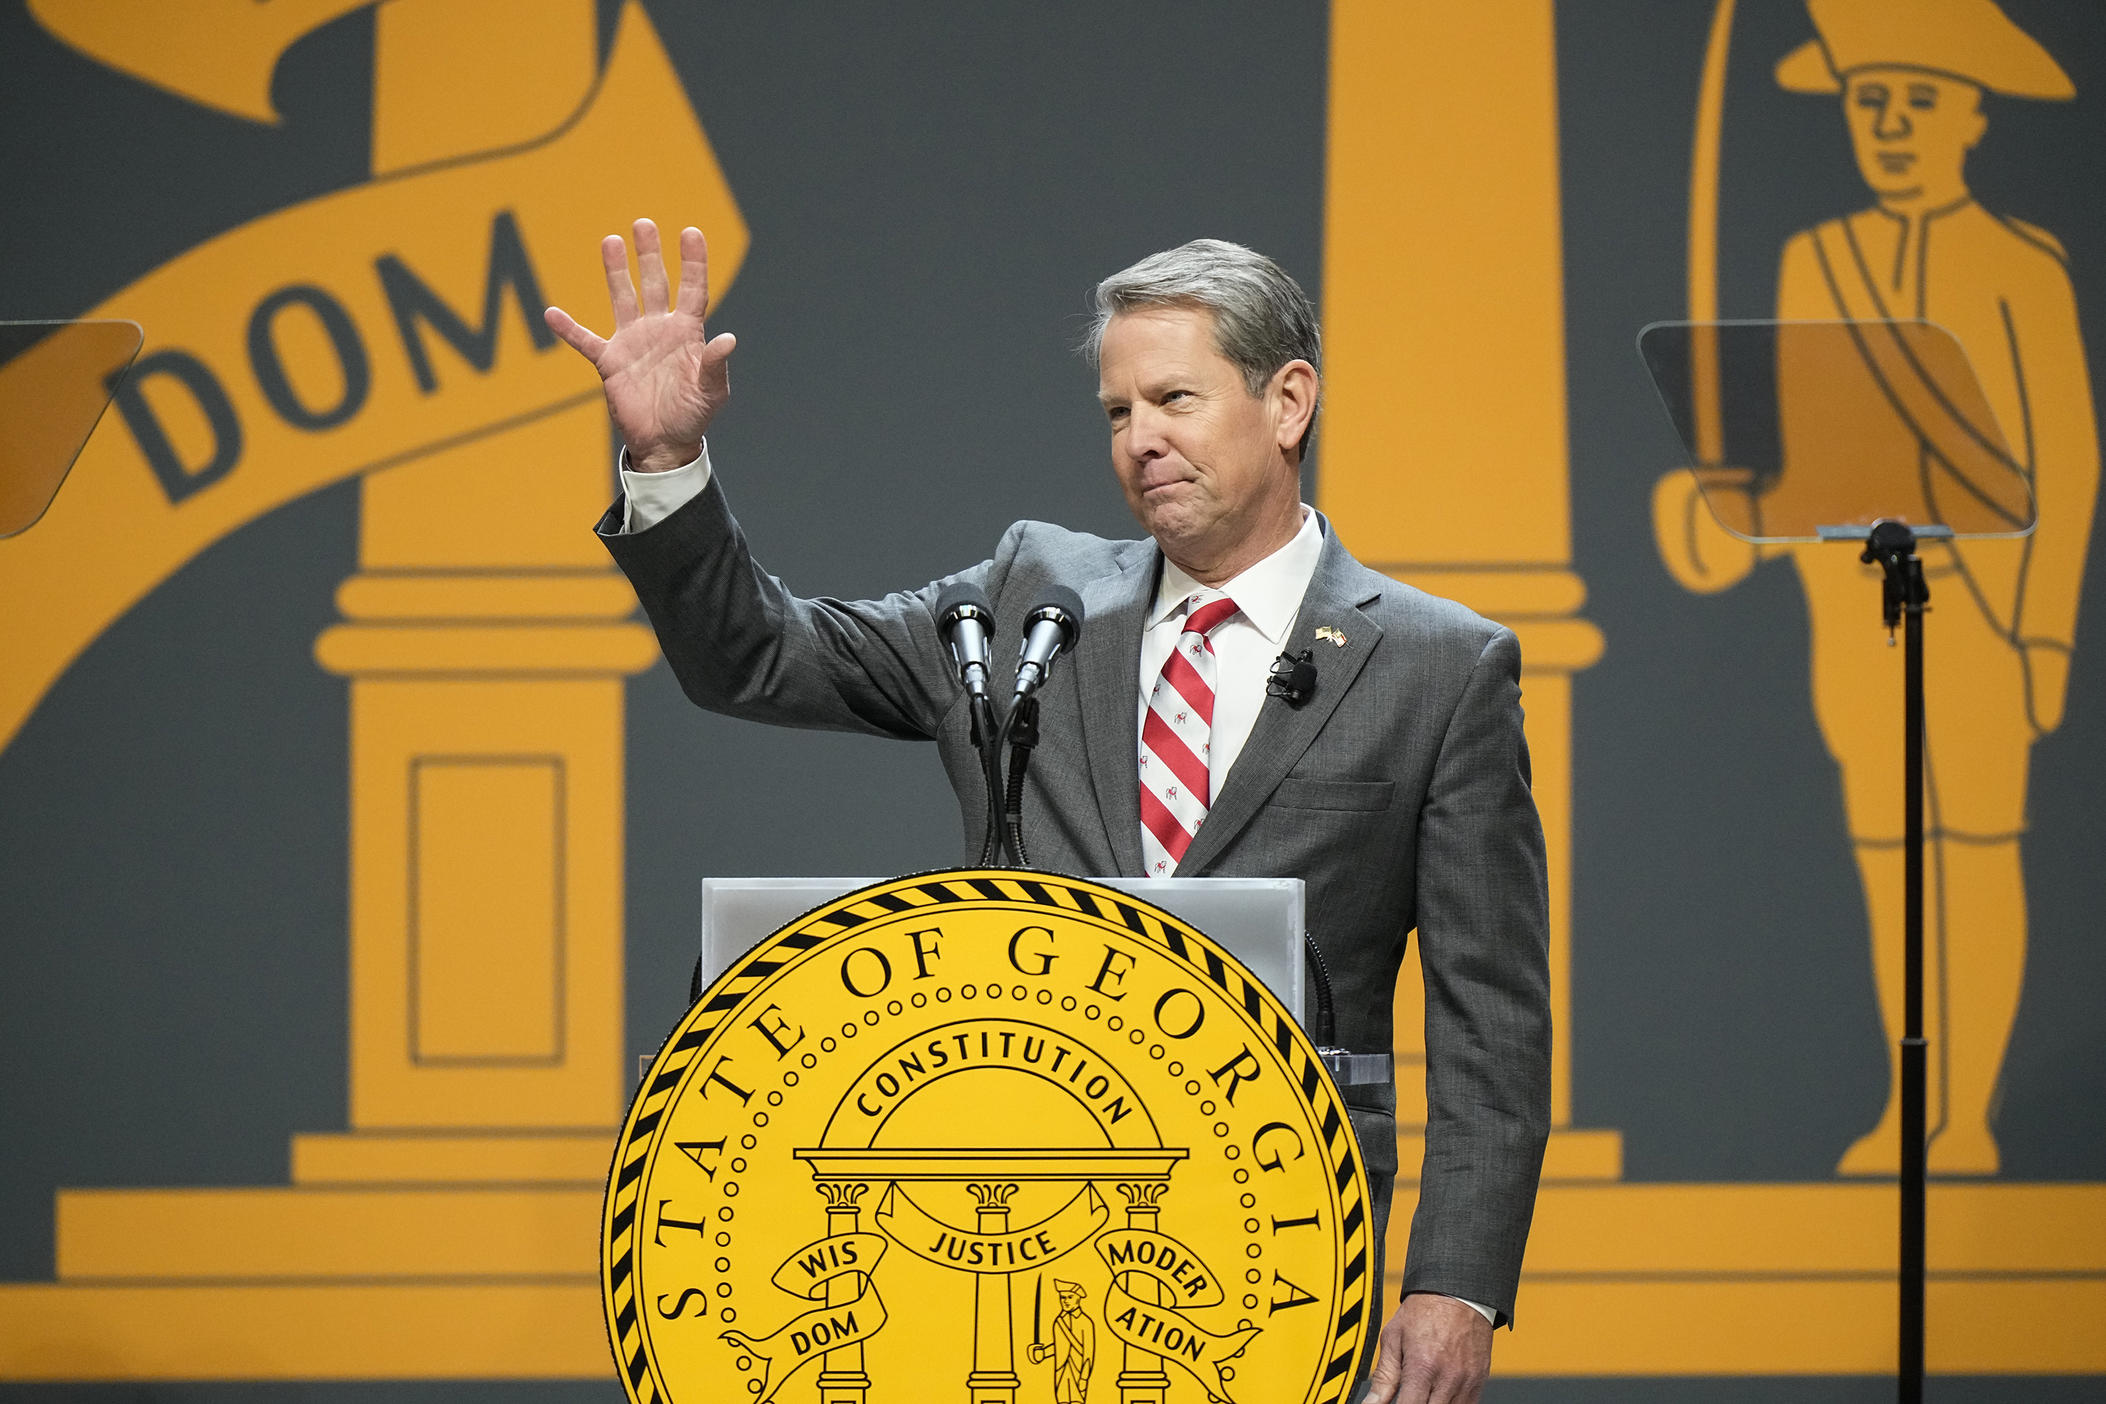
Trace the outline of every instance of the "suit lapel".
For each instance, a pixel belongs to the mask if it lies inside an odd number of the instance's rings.
[[[1105,833],[1118,875],[1141,876],[1138,781],[1138,734],[1140,646],[1147,611],[1156,587],[1159,554],[1151,549],[1123,572],[1097,579],[1081,590],[1085,611],[1085,640],[1074,661],[1081,697],[1085,751]]]
[[[1357,607],[1379,595],[1379,588],[1369,589],[1369,575],[1327,531],[1325,546],[1285,648],[1291,654],[1310,648],[1318,679],[1314,694],[1301,707],[1290,707],[1283,699],[1267,698],[1246,744],[1177,869],[1178,876],[1200,876],[1254,816],[1318,736],[1382,637],[1378,624]],[[1344,637],[1342,646],[1315,636],[1318,627],[1328,627]],[[1128,776],[1128,789],[1138,807],[1138,773]],[[1139,663],[1135,654],[1129,671],[1137,676]],[[1138,859],[1138,830],[1132,844]]]

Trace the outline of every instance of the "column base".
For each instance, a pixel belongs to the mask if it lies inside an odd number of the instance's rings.
[[[292,1182],[299,1185],[576,1184],[604,1186],[616,1127],[573,1131],[447,1131],[303,1133],[293,1135],[291,1151]]]
[[[868,1390],[871,1383],[870,1377],[862,1371],[824,1371],[817,1378],[819,1404],[866,1404]]]
[[[1021,1384],[1020,1377],[1012,1372],[994,1372],[972,1371],[967,1377],[970,1404],[1016,1404],[1016,1393]]]
[[[1165,1404],[1169,1383],[1168,1375],[1160,1371],[1122,1371],[1117,1378],[1120,1404]]]

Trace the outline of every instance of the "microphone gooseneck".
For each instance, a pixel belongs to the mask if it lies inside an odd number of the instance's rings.
[[[1077,592],[1062,585],[1049,585],[1027,615],[1011,708],[1004,732],[1010,743],[1007,787],[1003,799],[1003,822],[999,834],[1006,857],[1019,866],[1029,866],[1023,838],[1022,811],[1026,776],[1032,751],[1039,739],[1039,694],[1056,659],[1076,645],[1083,624],[1084,608]]]

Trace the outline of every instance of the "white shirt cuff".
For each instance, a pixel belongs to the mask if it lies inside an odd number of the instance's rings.
[[[705,441],[695,460],[678,468],[661,472],[640,472],[629,469],[627,450],[623,449],[619,459],[619,473],[624,499],[623,532],[627,534],[641,532],[662,521],[701,493],[709,483],[712,471]]]
[[[1442,1296],[1449,1300],[1455,1301],[1475,1311],[1496,1327],[1497,1323],[1497,1314],[1494,1309],[1477,1302],[1441,1293],[1429,1293],[1425,1294]]]

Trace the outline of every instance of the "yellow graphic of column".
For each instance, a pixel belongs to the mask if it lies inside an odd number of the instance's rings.
[[[0,1285],[0,1379],[605,1378],[610,1370],[592,1242],[609,1159],[634,1069],[622,1067],[624,680],[658,656],[630,591],[586,528],[609,499],[612,471],[605,410],[569,353],[539,343],[527,289],[577,304],[594,294],[591,238],[650,208],[710,226],[721,282],[737,269],[745,232],[663,51],[637,6],[625,10],[602,75],[593,0],[551,0],[526,19],[504,0],[397,0],[375,13],[374,182],[337,198],[333,219],[272,216],[244,232],[246,261],[290,271],[342,249],[376,285],[336,295],[370,347],[399,329],[405,361],[370,370],[372,402],[394,395],[402,413],[343,426],[359,448],[315,437],[316,475],[363,474],[359,569],[337,592],[343,620],[317,640],[316,659],[351,682],[350,1131],[294,1137],[288,1188],[60,1190],[57,1199],[57,1283]],[[85,458],[70,489],[151,544],[132,588],[140,592],[231,525],[298,494],[298,473],[267,476],[304,447],[252,432],[250,465],[182,505],[219,513],[209,521],[121,495],[153,481],[134,464]],[[79,47],[211,104],[250,115],[279,49],[347,4],[284,7],[272,25],[222,5],[232,70],[203,80],[182,43],[163,56],[84,9],[49,0],[39,17]],[[337,374],[327,351],[284,337],[285,378],[311,398]],[[122,597],[54,623],[42,651],[60,668]],[[612,160],[606,123],[667,134],[642,167]],[[472,227],[475,237],[408,248],[405,230]],[[77,526],[57,509],[39,528],[51,551]],[[411,443],[392,455],[372,439],[407,434]],[[419,417],[451,405],[456,429]]]
[[[1338,1],[1333,11],[1324,291],[1329,378],[1319,481],[1320,501],[1356,554],[1401,580],[1466,604],[1514,629],[1521,643],[1527,732],[1550,869],[1554,1134],[1545,1172],[1550,1178],[1614,1178],[1621,1173],[1621,1138],[1612,1131],[1576,1131],[1571,1124],[1571,677],[1601,656],[1601,631],[1579,615],[1586,591],[1570,560],[1554,37],[1548,0],[1477,6]],[[1396,1027],[1403,1173],[1416,1173],[1423,1125],[1423,988],[1414,976],[1400,982]],[[1500,99],[1487,102],[1482,84],[1498,73]],[[1401,1237],[1389,1262],[1401,1272]],[[1402,1205],[1391,1223],[1409,1225]]]
[[[621,1115],[622,678],[656,659],[650,631],[628,619],[634,599],[586,530],[608,495],[609,447],[604,409],[592,402],[364,478],[359,571],[337,596],[348,621],[323,635],[316,653],[325,667],[352,677],[351,1137],[300,1140],[297,1163],[355,1174],[368,1162],[391,1177],[430,1132],[496,1129],[530,1134],[479,1147],[487,1157],[520,1156],[521,1173],[561,1157],[580,1171],[606,1158],[605,1133]],[[511,23],[504,4],[386,6],[377,15],[373,161],[377,177],[494,147],[557,126],[584,101],[597,70],[591,3],[545,6],[531,29]],[[440,56],[481,48],[484,61],[463,71]],[[457,287],[471,294],[478,270],[469,267]]]

